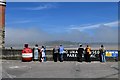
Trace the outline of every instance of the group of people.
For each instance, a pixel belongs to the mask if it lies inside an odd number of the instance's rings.
[[[91,62],[91,56],[90,58],[91,54],[91,48],[88,44],[85,49],[81,46],[83,45],[80,45],[79,49],[78,47],[78,51],[77,58],[78,62],[82,62],[83,60],[82,55],[84,55],[84,58],[86,62]],[[103,45],[101,45],[99,50],[99,54],[100,62],[106,62],[105,55],[105,49]]]
[[[25,43],[24,48],[22,51],[22,61],[26,60],[30,60],[33,59],[31,60],[36,61],[45,62],[46,60],[46,50],[44,46],[43,45],[40,49],[37,44],[36,44],[34,48],[32,49],[28,47],[28,44],[26,44]],[[91,62],[91,56],[90,58],[91,54],[91,48],[88,44],[85,49],[82,47],[82,46],[81,44],[77,51],[78,52],[77,56],[77,60],[78,62],[82,62],[83,61],[83,57],[82,57],[84,54],[84,58],[86,62]],[[63,62],[64,58],[63,60],[64,48],[61,44],[58,48],[58,46],[55,46],[53,49],[53,58],[54,62],[57,62],[57,60],[60,60],[58,61]],[[105,55],[105,49],[103,45],[101,45],[99,51],[100,53],[99,54],[100,62],[106,62]]]
[[[33,49],[29,48],[28,44],[26,44],[25,43],[24,48],[22,51],[22,58],[23,56],[22,61],[26,60],[24,61],[32,61],[30,60],[36,61],[45,62],[46,60],[46,51],[44,46],[43,45],[40,49],[36,43],[35,47]],[[28,54],[25,54],[26,53]]]
[[[63,62],[63,58],[64,48],[61,44],[58,48],[58,46],[55,46],[53,49],[53,58],[54,62],[57,62],[58,59],[60,62]]]
[[[36,43],[35,47],[33,49],[29,48],[28,44],[26,44],[25,43],[24,48],[22,51],[22,61],[36,61],[45,62],[46,60],[46,50],[44,46],[43,45],[40,49]],[[63,62],[63,58],[64,48],[61,44],[58,49],[57,45],[53,50],[54,56],[53,54],[53,59],[56,63],[59,56],[59,61],[62,62]],[[59,54],[60,55],[57,54],[58,52]]]

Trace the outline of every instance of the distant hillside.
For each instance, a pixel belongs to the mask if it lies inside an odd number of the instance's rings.
[[[85,47],[87,46],[85,45],[90,45],[92,47],[96,47],[94,48],[101,47],[99,46],[103,44],[105,47],[116,47],[114,48],[118,47],[118,43],[108,43],[102,42],[88,43],[76,42],[68,41],[58,40],[54,40],[56,41],[52,41],[40,42],[29,42],[29,45],[32,49],[36,43],[37,44],[40,46],[44,45],[45,46],[49,48],[53,48],[55,46],[63,45],[64,47],[69,48],[75,48],[79,47],[79,44],[82,44],[84,48]],[[6,44],[5,47],[8,48],[12,47],[15,48],[22,49],[24,46],[24,44],[18,44],[20,43],[16,44]]]
[[[49,41],[44,43],[44,45],[50,46],[61,45],[59,44],[64,45],[78,45],[80,43],[76,42],[66,41],[59,40],[55,40],[57,41]]]

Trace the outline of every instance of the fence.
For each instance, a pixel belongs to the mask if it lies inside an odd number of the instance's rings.
[[[18,49],[6,49],[2,50],[2,59],[13,60],[21,60],[21,58],[22,50]],[[64,57],[66,61],[70,61],[77,60],[77,55],[76,57],[77,53],[77,50],[73,49],[74,50],[70,49],[72,50],[67,50],[66,48],[64,56],[66,57]],[[91,59],[94,60],[99,60],[99,50],[92,50]],[[51,50],[46,50],[46,54],[47,60],[52,61],[53,59],[53,51]],[[109,58],[111,57],[107,58],[107,60],[112,60],[117,59],[115,57]],[[83,55],[83,57],[84,57],[84,56]]]

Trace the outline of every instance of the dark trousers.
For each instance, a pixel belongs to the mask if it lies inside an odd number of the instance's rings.
[[[54,53],[53,56],[54,63],[55,62],[57,62],[58,57],[58,53]]]
[[[41,58],[42,60],[42,55],[40,53],[39,57],[39,61],[42,62],[42,61]]]
[[[87,61],[87,54],[84,54],[84,57],[86,63]]]
[[[86,55],[87,59],[86,61],[88,62],[91,62],[90,54],[86,54],[87,56]]]
[[[77,56],[77,60],[78,62],[82,62],[82,54],[78,54]]]

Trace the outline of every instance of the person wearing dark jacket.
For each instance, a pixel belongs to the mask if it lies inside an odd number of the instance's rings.
[[[57,45],[54,49],[53,47],[53,58],[54,62],[57,62],[58,56],[59,51]]]
[[[84,47],[83,49],[81,44],[80,47],[78,49],[77,60],[78,62],[82,62],[83,58],[82,60],[82,56],[84,52]]]

